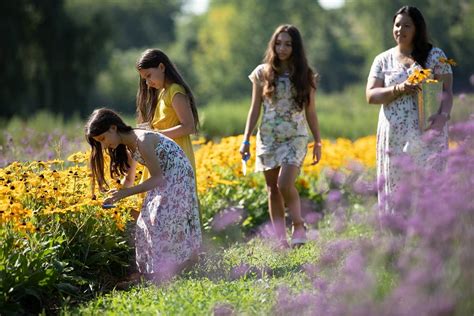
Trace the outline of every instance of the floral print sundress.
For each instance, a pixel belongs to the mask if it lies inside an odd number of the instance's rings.
[[[167,137],[157,132],[149,132],[145,135],[152,134],[159,139],[155,152],[165,179],[166,183],[147,192],[138,220],[135,234],[136,262],[139,272],[145,274],[168,273],[196,254],[201,244],[201,228],[199,220],[198,201],[195,186],[195,177],[193,169],[183,150],[173,141]],[[145,163],[138,150],[131,154],[133,159],[144,165]]]
[[[296,103],[293,98],[294,94],[294,90],[288,73],[277,76],[276,88],[272,99],[264,98],[263,103],[263,112],[261,122],[257,132],[256,149],[256,159],[255,172],[264,171],[276,168],[285,165],[292,165],[301,167],[307,152],[308,138],[308,134],[304,110],[299,110]],[[264,85],[263,74],[265,65],[261,64],[255,68],[249,76],[249,80],[262,86]]]
[[[390,206],[390,198],[396,189],[401,176],[398,157],[409,156],[415,164],[421,166],[431,167],[438,169],[442,168],[442,161],[439,154],[447,149],[448,142],[447,125],[441,134],[427,141],[423,139],[423,135],[418,126],[417,95],[402,95],[390,103],[382,105],[379,113],[376,149],[379,208],[383,211],[393,212]],[[396,59],[396,46],[376,56],[370,70],[369,77],[383,79],[385,88],[403,83],[416,68],[423,68],[416,62],[408,68]],[[431,69],[433,74],[452,74],[451,65],[440,62],[441,57],[446,58],[443,50],[433,47],[427,58],[426,67]]]

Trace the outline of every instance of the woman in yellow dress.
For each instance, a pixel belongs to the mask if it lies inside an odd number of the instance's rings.
[[[144,127],[158,131],[176,142],[183,150],[190,162],[196,176],[196,169],[195,158],[190,135],[196,133],[199,125],[198,113],[195,100],[191,90],[179,72],[176,67],[165,53],[158,49],[146,49],[136,63],[136,67],[140,75],[140,81],[136,101],[138,126]],[[149,178],[148,170],[144,169],[141,181],[142,182]],[[201,226],[202,224],[202,218],[200,214]]]
[[[175,141],[183,150],[193,166],[194,172],[196,172],[195,160],[190,135],[196,133],[199,123],[198,114],[195,100],[190,88],[184,80],[175,66],[164,52],[158,49],[147,49],[141,56],[137,62],[136,67],[140,75],[140,82],[138,91],[136,104],[137,108],[137,123],[141,126],[146,126],[151,129],[156,130]]]

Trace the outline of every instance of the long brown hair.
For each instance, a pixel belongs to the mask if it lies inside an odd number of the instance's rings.
[[[428,57],[429,53],[433,46],[428,39],[428,35],[426,23],[424,18],[422,14],[416,7],[410,6],[403,6],[396,12],[393,18],[392,24],[394,23],[397,16],[403,14],[408,15],[412,20],[414,24],[415,28],[415,35],[413,39],[413,48],[412,55],[415,61],[424,68],[426,67],[426,61]]]
[[[97,109],[91,114],[85,127],[85,135],[87,142],[91,145],[90,168],[91,168],[93,181],[97,181],[100,190],[104,190],[104,187],[108,187],[104,174],[104,164],[103,149],[100,142],[96,141],[93,137],[99,136],[109,130],[112,125],[116,126],[118,132],[125,133],[131,132],[133,128],[125,124],[121,118],[112,110],[105,108]],[[125,175],[127,171],[130,167],[128,163],[127,147],[123,144],[121,144],[114,149],[106,149],[110,157],[110,174],[111,178],[119,177]]]
[[[296,27],[292,25],[280,25],[273,34],[268,44],[263,63],[266,64],[264,71],[264,88],[263,93],[265,97],[272,98],[276,87],[276,77],[281,74],[281,62],[277,55],[275,48],[276,41],[279,34],[284,32],[288,33],[291,38],[292,44],[292,52],[289,61],[290,80],[292,83],[294,91],[294,100],[301,111],[309,102],[311,88],[316,89],[315,74],[308,63],[300,33]]]
[[[156,68],[162,63],[165,67],[165,80],[181,85],[184,88],[190,104],[194,119],[194,125],[197,131],[199,125],[199,121],[197,108],[194,96],[191,90],[175,66],[164,52],[158,49],[146,49],[137,61],[136,66],[137,70],[152,68]],[[153,118],[157,103],[158,91],[154,88],[148,87],[145,80],[140,77],[139,80],[139,88],[137,92],[136,102],[137,114],[137,122],[139,123],[150,122]]]

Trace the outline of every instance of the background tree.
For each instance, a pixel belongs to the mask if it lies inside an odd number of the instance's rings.
[[[105,51],[106,57],[96,65],[95,74],[95,83],[87,93],[87,100],[88,108],[93,108],[99,106],[108,106],[127,113],[134,113],[135,97],[138,86],[138,74],[135,68],[136,61],[143,50],[152,47],[158,47],[166,50],[175,40],[175,20],[180,11],[184,0],[156,0],[152,1],[146,0],[110,0],[106,1],[84,0],[68,0],[68,10],[74,17],[76,21],[89,21],[92,16],[101,16],[106,22],[111,31],[107,34]]]
[[[474,61],[472,57],[474,53],[474,0],[439,1],[435,0],[414,0],[409,4],[419,8],[424,16],[427,24],[431,42],[442,49],[450,58],[454,58],[458,63],[458,67],[454,68],[455,79],[454,84],[455,92],[473,88],[468,81],[474,68]],[[395,45],[392,34],[392,24],[393,14],[407,2],[398,0],[382,0],[378,1],[366,0],[348,1],[341,10],[348,21],[353,34],[361,44],[365,58],[364,72],[367,73],[373,58],[379,53]]]
[[[103,39],[108,29],[103,20],[100,16],[92,16],[93,25],[75,23],[66,12],[63,1],[44,1],[22,0],[17,2],[9,1],[1,2],[0,32],[5,36],[4,42],[8,44],[3,46],[0,55],[2,68],[0,79],[0,92],[2,108],[2,116],[10,117],[14,114],[26,115],[37,109],[47,109],[53,112],[71,113],[71,109],[80,111],[85,103],[89,87],[95,76],[93,70],[103,51]]]
[[[338,12],[326,12],[316,2],[309,0],[299,1],[279,0],[260,1],[256,3],[250,0],[242,1],[213,1],[198,32],[198,43],[197,48],[193,55],[193,63],[196,75],[198,94],[205,99],[240,98],[249,94],[249,83],[247,77],[251,70],[262,61],[266,46],[274,30],[278,25],[288,23],[295,24],[300,30],[304,39],[310,64],[320,72],[322,77],[321,88],[330,91],[341,89],[349,82],[359,78],[358,68],[354,66],[363,62],[363,58],[358,51],[351,48],[359,44],[353,42],[346,31],[347,25],[334,26],[331,22],[338,18]]]
[[[207,12],[198,15],[182,10],[186,0],[107,0],[103,1],[87,0],[8,0],[0,2],[0,28],[5,43],[0,51],[0,103],[2,107],[1,117],[26,116],[41,109],[68,115],[77,112],[84,114],[98,106],[111,106],[123,112],[133,113],[138,76],[135,70],[135,61],[145,48],[156,47],[163,49],[177,65],[193,89],[199,104],[204,106],[213,100],[244,100],[250,97],[250,85],[247,76],[262,60],[266,45],[276,27],[287,22],[296,25],[302,32],[310,64],[321,74],[320,90],[329,93],[338,93],[350,86],[363,84],[375,55],[395,45],[392,36],[392,18],[395,11],[405,3],[399,0],[369,0],[347,1],[341,9],[325,10],[315,0],[211,0]],[[413,0],[411,4],[420,8],[426,18],[433,43],[458,62],[455,72],[454,92],[473,90],[470,80],[474,66],[474,0],[456,0],[441,2],[437,0]]]

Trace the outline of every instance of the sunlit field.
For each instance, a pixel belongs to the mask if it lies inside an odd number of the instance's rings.
[[[474,0],[414,0],[406,5],[399,1],[341,0],[255,0],[113,1],[79,0],[43,1],[4,1],[0,15],[2,28],[0,105],[0,316],[34,315],[147,316],[165,315],[380,316],[474,316]],[[159,264],[152,274],[139,275],[135,253],[142,257],[137,221],[145,194],[131,196],[113,204],[103,205],[112,190],[121,189],[125,180],[110,175],[110,156],[104,157],[106,188],[92,183],[89,146],[84,136],[87,116],[99,107],[111,108],[130,126],[137,127],[137,110],[158,100],[170,103],[183,123],[190,112],[185,105],[191,105],[193,119],[200,122],[191,138],[196,160],[196,187],[203,243],[184,265]],[[286,243],[278,238],[270,220],[268,187],[263,172],[255,172],[257,127],[250,139],[251,158],[243,162],[239,152],[253,96],[253,74],[264,81],[265,95],[280,98],[305,89],[310,76],[303,76],[308,65],[313,70],[316,88],[314,98],[323,157],[313,166],[314,139],[308,125],[308,151],[295,182],[308,239],[293,248],[301,232],[285,210]],[[416,134],[406,102],[410,100],[409,93],[417,102],[420,129],[437,109],[447,121],[449,148],[423,160],[415,159],[437,135],[434,130]],[[174,82],[186,88],[186,98],[176,101],[167,87]],[[380,70],[387,90],[367,91],[367,82],[379,85]],[[276,75],[290,73],[282,96]],[[390,94],[394,97],[389,109],[377,103]],[[398,36],[398,23],[417,26]],[[414,136],[398,150],[404,131]],[[180,237],[171,226],[168,233],[155,238]],[[146,169],[139,164],[135,181],[137,185]],[[399,69],[409,74],[405,83],[394,85],[402,79]],[[171,262],[166,254],[159,253],[160,262]],[[154,223],[163,224],[163,216],[152,217]],[[384,142],[388,152],[377,151]],[[387,186],[394,191],[379,195]],[[386,56],[398,59],[386,64]],[[388,111],[395,115],[387,124]]]
[[[375,136],[368,136],[352,141],[348,139],[323,140],[323,157],[319,165],[311,166],[308,154],[297,183],[302,199],[303,214],[308,225],[309,244],[294,250],[279,250],[272,241],[268,221],[264,180],[261,175],[251,172],[244,176],[237,150],[243,136],[224,137],[218,142],[195,139],[198,188],[205,235],[203,252],[197,265],[166,283],[159,286],[145,283],[122,292],[114,288],[133,268],[133,244],[130,229],[133,225],[131,210],[137,210],[140,201],[133,197],[123,200],[115,209],[105,210],[100,207],[103,195],[91,200],[87,151],[79,151],[60,159],[11,163],[0,170],[0,236],[2,243],[0,250],[0,305],[6,314],[18,312],[76,314],[157,314],[267,314],[290,315],[296,313],[323,315],[382,315],[434,314],[468,315],[473,313],[474,258],[470,250],[474,237],[473,196],[474,180],[473,119],[452,125],[450,151],[446,153],[447,167],[442,173],[417,168],[407,161],[403,165],[405,176],[403,194],[396,199],[397,213],[378,216],[375,177]],[[118,179],[108,179],[111,187],[120,186]],[[253,156],[247,165],[250,172],[254,163]]]

